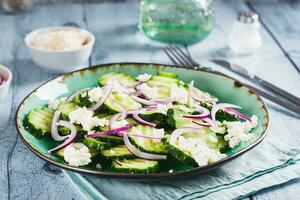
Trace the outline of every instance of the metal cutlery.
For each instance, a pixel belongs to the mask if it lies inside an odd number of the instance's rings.
[[[250,73],[249,72],[248,70],[238,65],[225,60],[214,59],[210,60],[210,61],[238,74],[247,79],[254,82],[259,85],[266,89],[271,91],[277,95],[282,96],[280,97],[285,98],[297,105],[300,106],[300,98],[288,92],[261,78],[257,76]]]
[[[186,46],[184,49],[183,49],[177,45],[169,45],[163,49],[166,54],[175,65],[182,66],[192,69],[204,69],[204,68],[209,71],[212,71],[219,74],[224,74],[220,72],[212,70],[212,69],[201,66],[200,64],[193,60]],[[300,114],[300,106],[297,106],[297,105],[279,97],[275,96],[253,86],[247,84],[243,84],[245,85],[260,95],[277,104],[285,108],[298,114]]]

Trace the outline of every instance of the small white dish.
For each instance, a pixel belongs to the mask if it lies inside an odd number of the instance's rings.
[[[91,54],[95,40],[94,35],[90,32],[86,30],[75,27],[68,27],[62,26],[60,27],[49,27],[38,29],[27,34],[24,40],[27,46],[33,61],[41,67],[50,71],[59,72],[69,72],[79,68],[83,64],[86,62]],[[73,50],[69,50],[55,51],[42,49],[32,45],[32,42],[37,35],[46,31],[67,30],[71,30],[69,29],[84,31],[88,36],[87,43],[81,47]]]
[[[0,65],[0,73],[2,77],[6,80],[4,84],[0,85],[0,102],[5,100],[5,98],[6,98],[9,91],[10,84],[12,79],[12,74],[10,70],[6,67],[2,65]]]

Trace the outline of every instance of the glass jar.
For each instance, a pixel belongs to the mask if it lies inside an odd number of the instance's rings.
[[[207,36],[213,27],[214,23],[214,19],[212,5],[212,0],[142,0],[140,7],[139,27],[142,32],[147,36],[152,39],[163,42],[169,43],[188,44],[192,44],[197,42],[201,40]]]

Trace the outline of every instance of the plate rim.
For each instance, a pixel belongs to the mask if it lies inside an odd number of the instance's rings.
[[[260,96],[254,91],[246,85],[240,81],[232,77],[222,73],[205,68],[199,69],[191,69],[181,66],[169,64],[156,63],[140,62],[114,62],[110,63],[105,63],[84,68],[59,75],[44,82],[31,91],[28,95],[25,96],[18,106],[15,115],[15,124],[18,134],[22,141],[27,147],[31,151],[40,158],[45,161],[61,168],[75,172],[91,175],[106,177],[117,178],[140,179],[161,178],[165,178],[185,176],[189,176],[199,174],[218,167],[236,158],[249,151],[259,144],[265,137],[267,135],[270,122],[269,112],[266,104]],[[166,172],[152,173],[133,173],[111,172],[97,171],[96,169],[92,169],[83,167],[76,167],[68,165],[65,163],[61,163],[50,158],[41,153],[32,146],[30,142],[27,141],[23,135],[20,125],[18,123],[18,119],[19,113],[26,100],[35,92],[40,88],[46,84],[58,78],[78,72],[89,70],[97,69],[103,67],[111,67],[115,65],[150,65],[168,67],[172,67],[194,71],[200,71],[224,77],[233,81],[239,85],[239,87],[245,87],[249,91],[256,96],[256,98],[262,105],[265,112],[266,123],[263,125],[264,129],[261,135],[253,143],[230,156],[216,162],[200,167],[196,167],[192,169],[180,171],[176,171],[171,173]]]

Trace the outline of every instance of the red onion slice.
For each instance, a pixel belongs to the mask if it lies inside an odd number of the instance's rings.
[[[240,112],[232,108],[225,108],[226,111],[232,113],[236,115],[240,118],[245,119],[243,120],[247,120],[251,122],[251,118]]]
[[[156,109],[158,107],[156,105],[152,105],[150,106],[145,106],[144,108],[148,110]]]
[[[209,98],[211,97],[206,98],[202,98],[196,95],[196,93],[195,95],[193,91],[194,89],[194,81],[191,81],[190,85],[189,83],[189,94],[191,98],[198,102],[202,102],[213,103],[217,102],[219,100],[216,98]]]
[[[113,124],[120,118],[121,114],[122,113],[118,113],[114,115],[113,115],[109,121],[109,125],[110,129],[113,129]]]
[[[154,127],[156,126],[156,124],[149,122],[146,121],[139,117],[140,116],[136,113],[133,114],[133,119],[139,124],[147,126]]]
[[[99,101],[100,102],[98,102],[89,109],[93,111],[94,111],[98,109],[106,100],[112,92],[113,88],[114,88],[114,84],[110,84],[112,85],[108,85],[105,89],[104,94]]]
[[[119,159],[114,159],[114,160],[118,165],[123,166],[123,163],[118,160]]]
[[[138,149],[130,143],[129,137],[125,134],[124,133],[123,139],[126,146],[129,151],[136,156],[140,158],[151,160],[164,160],[168,157],[166,155],[162,155],[154,154],[143,152]]]
[[[127,116],[127,111],[123,105],[116,101],[113,101],[121,111],[121,113],[120,120],[124,120]]]
[[[215,124],[214,121],[208,117],[207,118],[203,118],[202,120],[208,123],[209,126],[215,127],[216,126],[216,122]]]
[[[142,93],[138,90],[136,91],[130,95],[134,96],[138,96],[137,97],[141,95]]]
[[[177,141],[178,137],[182,135],[182,134],[189,133],[200,133],[198,132],[203,130],[202,128],[190,127],[183,127],[181,128],[175,129],[172,133],[170,137],[170,144],[174,144]]]
[[[118,120],[122,120],[126,119],[127,115],[134,114],[141,114],[147,111],[145,109],[141,109],[139,110],[134,110],[126,111],[126,115],[125,117],[123,116],[122,118],[122,113],[118,113],[112,116],[112,117],[109,122],[109,125],[110,129],[113,129],[113,124]]]
[[[143,83],[139,81],[133,81],[135,82],[130,82],[126,85],[129,87],[134,88],[139,85]]]
[[[48,151],[49,154],[51,154],[62,149],[66,147],[72,143],[73,143],[76,137],[77,133],[77,131],[75,125],[67,121],[60,121],[59,120],[58,125],[64,126],[70,129],[72,134],[68,135],[68,137],[63,143],[56,147]]]
[[[79,94],[84,91],[88,90],[90,88],[82,88],[84,89],[80,89],[75,92],[69,96],[67,97],[66,102],[70,102]]]
[[[158,103],[159,102],[155,102],[150,100],[145,99],[132,95],[131,94],[131,98],[140,103],[146,105],[157,105]]]
[[[202,114],[194,115],[185,115],[182,117],[186,118],[197,119],[202,119],[208,117],[210,115],[210,111],[208,109],[201,106],[197,106],[195,107],[197,112],[201,113]]]
[[[114,129],[109,130],[107,131],[96,133],[85,135],[85,137],[93,138],[98,137],[104,136],[106,135],[115,134],[119,132],[128,130],[133,126],[128,125],[126,126]]]
[[[171,98],[167,98],[163,99],[152,99],[150,100],[158,103],[161,104],[167,104],[172,103],[175,101]]]
[[[63,136],[61,136],[59,135],[57,125],[58,127],[58,122],[61,112],[59,111],[55,111],[52,119],[51,126],[51,137],[56,141],[60,141],[65,140],[68,136],[69,138],[69,135]]]
[[[161,137],[150,136],[146,135],[139,134],[126,132],[118,132],[120,133],[116,133],[120,136],[124,136],[125,134],[129,136],[138,137],[150,139],[153,139],[160,140],[165,138],[165,136]]]
[[[200,126],[204,127],[208,127],[211,125],[208,123],[200,122],[192,121],[192,123],[193,123]]]
[[[225,103],[222,103],[218,104],[214,106],[213,107],[211,111],[211,117],[214,123],[216,123],[216,114],[219,110],[223,110],[227,108],[240,108],[242,107],[233,104]]]
[[[130,114],[142,114],[146,112],[148,110],[143,108],[138,110],[133,110],[127,111],[128,116]]]

